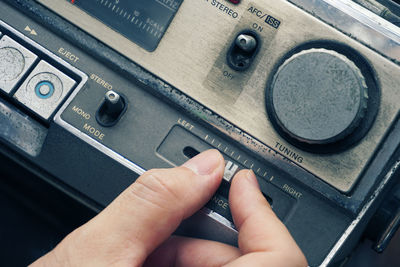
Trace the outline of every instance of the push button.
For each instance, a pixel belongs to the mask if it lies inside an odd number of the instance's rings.
[[[36,60],[37,56],[13,40],[7,36],[4,36],[0,41],[0,89],[9,94],[14,88],[18,82],[26,73],[32,65]]]
[[[36,68],[32,72],[15,94],[14,97],[20,102],[43,118],[47,120],[56,109],[73,87],[75,85],[75,81],[63,73],[44,61],[40,61]]]

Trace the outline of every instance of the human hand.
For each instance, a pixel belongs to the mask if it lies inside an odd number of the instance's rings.
[[[240,171],[232,181],[229,198],[232,215],[236,226],[239,232],[238,243],[239,248],[216,242],[182,237],[170,237],[182,221],[200,209],[212,196],[220,184],[224,169],[224,160],[216,150],[210,150],[200,154],[179,167],[171,169],[156,169],[146,172],[121,194],[106,208],[89,222],[72,232],[53,250],[32,264],[32,266],[186,266],[190,267],[201,266],[249,266],[294,267],[307,266],[307,262],[303,254],[285,227],[276,216],[261,193],[254,172],[247,170]]]

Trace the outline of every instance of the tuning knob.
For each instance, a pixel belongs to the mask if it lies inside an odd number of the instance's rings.
[[[277,70],[267,91],[267,107],[269,115],[277,128],[285,136],[296,143],[311,145],[322,145],[333,144],[345,139],[355,131],[362,121],[368,107],[368,88],[365,78],[360,70],[353,61],[336,51],[322,48],[312,48],[296,53],[283,62]]]

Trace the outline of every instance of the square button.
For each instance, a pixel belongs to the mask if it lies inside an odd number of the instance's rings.
[[[74,86],[76,82],[72,79],[48,63],[42,60],[35,68],[17,91],[13,97],[46,120],[50,117]]]
[[[36,60],[37,56],[7,36],[3,36],[0,41],[0,89],[9,94],[14,88],[18,82],[26,73],[32,65]]]

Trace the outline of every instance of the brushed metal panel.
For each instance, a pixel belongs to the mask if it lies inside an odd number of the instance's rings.
[[[299,9],[290,3],[282,0],[271,1],[259,0],[253,2],[244,0],[237,7],[221,1],[239,15],[236,19],[216,7],[213,0],[185,0],[156,51],[151,53],[144,50],[65,0],[38,0],[38,1],[121,53],[187,94],[251,135],[280,153],[276,146],[277,142],[304,158],[296,163],[341,191],[349,191],[356,182],[399,111],[400,105],[400,69],[397,65],[307,13]],[[370,63],[376,72],[382,93],[381,106],[375,123],[365,138],[356,146],[344,152],[328,155],[320,155],[304,152],[283,141],[273,128],[266,115],[264,99],[265,88],[269,73],[282,56],[297,45],[314,40],[333,40],[349,45],[361,53]],[[227,97],[232,83],[227,82],[223,72],[214,73],[219,70],[228,70],[222,61],[233,37],[239,29],[253,27],[254,23],[260,25],[262,21],[247,10],[251,6],[255,6],[265,14],[269,14],[280,19],[282,23],[273,35],[260,32],[262,42],[269,45],[262,48],[249,77],[245,77],[246,81],[240,85],[240,92],[234,97]],[[263,24],[264,28],[270,30],[268,25]],[[240,78],[246,75],[238,74]]]

